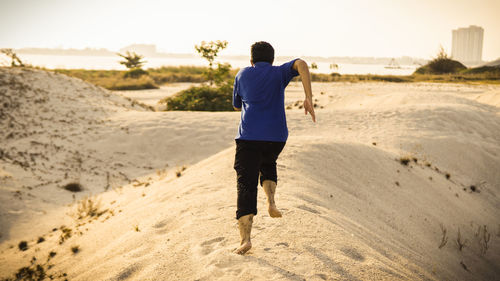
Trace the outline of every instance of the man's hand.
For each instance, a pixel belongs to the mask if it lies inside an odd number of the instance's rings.
[[[305,99],[303,104],[306,116],[307,115],[308,111],[311,115],[313,122],[316,122],[314,109],[312,101],[312,96],[311,81],[310,74],[308,68],[308,66],[306,62],[300,59],[297,59],[292,66],[294,70],[296,70],[299,74],[301,78],[304,90],[305,95]]]
[[[304,101],[303,106],[305,111],[305,115],[307,115],[308,111],[311,116],[314,123],[315,121],[316,123],[315,117],[315,113],[313,104],[311,99],[306,98]]]

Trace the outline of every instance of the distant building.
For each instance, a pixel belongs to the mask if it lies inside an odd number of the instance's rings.
[[[121,49],[120,50],[121,53],[124,53],[128,51],[130,52],[134,52],[140,55],[146,56],[153,56],[157,55],[156,46],[152,44],[133,44],[128,46]]]
[[[465,64],[478,64],[482,62],[483,36],[485,30],[481,27],[472,25],[467,28],[459,28],[452,31],[452,58],[461,62]]]

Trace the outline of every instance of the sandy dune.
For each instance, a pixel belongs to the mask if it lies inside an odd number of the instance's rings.
[[[290,137],[278,164],[279,176],[277,203],[285,217],[273,220],[266,214],[264,193],[259,194],[259,209],[252,234],[254,247],[246,257],[232,254],[239,240],[234,217],[236,202],[233,141],[240,113],[153,112],[124,97],[89,85],[79,80],[39,71],[0,69],[0,94],[21,102],[16,110],[5,110],[17,120],[12,128],[2,119],[2,157],[0,161],[0,242],[0,277],[9,277],[20,268],[29,265],[33,256],[55,277],[65,273],[70,280],[494,280],[500,275],[500,87],[488,85],[360,83],[314,84],[318,123],[313,124],[296,103],[302,96],[300,84],[294,83],[287,89],[287,113]],[[93,193],[92,202],[101,202],[94,217],[77,210],[84,196]],[[85,187],[84,192],[74,194],[60,188],[66,183],[77,180]],[[456,240],[459,228],[465,247],[460,251]],[[17,245],[24,238],[28,243],[28,250],[20,251]],[[19,155],[26,155],[28,167],[19,166]],[[439,249],[445,228],[447,243]],[[400,163],[401,157],[409,157],[408,166]],[[71,229],[71,236],[64,236],[64,229]],[[80,249],[76,254],[70,250],[75,245]],[[46,102],[31,102],[46,96]],[[44,236],[45,242],[36,243],[39,236]],[[7,139],[11,130],[19,133]],[[47,258],[52,250],[56,256]]]

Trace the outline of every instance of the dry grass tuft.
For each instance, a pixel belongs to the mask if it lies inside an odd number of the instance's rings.
[[[87,218],[98,217],[108,211],[107,209],[101,209],[101,203],[102,202],[93,200],[92,198],[87,197],[81,200],[80,200],[77,207],[76,214],[77,219],[82,219]]]

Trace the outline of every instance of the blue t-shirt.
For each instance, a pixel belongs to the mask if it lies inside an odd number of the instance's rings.
[[[273,66],[269,63],[265,62],[257,62],[253,66],[244,68],[239,71],[235,78],[233,94],[233,106],[237,108],[241,108],[241,118],[238,133],[235,139],[248,140],[271,141],[283,142],[287,140],[288,132],[286,121],[284,102],[284,96],[285,88],[294,77],[300,74],[292,68],[293,64],[297,59],[295,59],[279,66]]]

